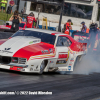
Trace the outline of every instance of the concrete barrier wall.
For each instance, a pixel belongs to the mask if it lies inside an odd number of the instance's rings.
[[[5,32],[0,32],[0,39],[7,39],[13,35],[15,33]]]

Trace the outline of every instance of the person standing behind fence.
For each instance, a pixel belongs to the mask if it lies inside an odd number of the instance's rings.
[[[11,8],[15,5],[14,1],[12,0],[9,2],[9,4]],[[12,9],[11,10],[11,15],[12,13]]]
[[[0,12],[2,8],[5,13],[5,9],[7,2],[6,0],[2,0],[1,3],[1,7]]]
[[[87,28],[84,21],[80,23],[82,24],[82,25],[81,32],[87,33],[86,32]]]
[[[70,30],[72,30],[71,22],[72,23],[71,19],[70,18],[65,25],[64,23],[64,33],[68,35],[70,35]]]

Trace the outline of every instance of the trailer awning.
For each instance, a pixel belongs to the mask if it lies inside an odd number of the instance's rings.
[[[23,1],[27,1],[40,3],[49,4],[53,5],[57,5],[61,6],[63,0],[44,0],[46,1],[42,0],[21,0]]]

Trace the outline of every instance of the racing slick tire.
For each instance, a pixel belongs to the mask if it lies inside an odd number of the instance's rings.
[[[40,66],[40,70],[39,74],[42,74],[43,73],[46,66],[48,62],[49,61],[46,60],[42,61],[42,62]]]
[[[74,64],[73,69],[74,72],[75,67],[81,62],[83,57],[80,55],[81,56],[77,56],[77,57]]]

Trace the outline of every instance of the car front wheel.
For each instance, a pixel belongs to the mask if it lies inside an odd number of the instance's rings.
[[[40,73],[38,74],[42,74],[43,73],[45,68],[47,64],[47,61],[42,61],[41,65],[40,66]]]

